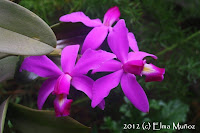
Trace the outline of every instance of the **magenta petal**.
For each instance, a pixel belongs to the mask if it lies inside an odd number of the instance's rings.
[[[54,106],[56,117],[67,116],[71,113],[70,112],[71,105],[73,101],[74,100],[68,99],[67,100],[67,96],[62,94],[61,95],[57,95],[55,100],[54,101]]]
[[[80,75],[78,76],[74,76],[72,79],[72,83],[71,81],[72,86],[73,86],[78,90],[82,91],[83,92],[91,99],[92,99],[92,89],[94,81],[90,78],[84,75]]]
[[[129,44],[127,34],[128,36],[128,31],[126,27],[125,22],[122,18],[121,21],[120,19],[114,27],[113,30],[109,33],[108,38],[108,43],[110,48],[115,55],[116,53],[117,58],[123,63],[125,63],[126,62],[128,58]]]
[[[69,94],[70,84],[72,77],[71,76],[67,74],[64,74],[62,75],[58,78],[54,89],[53,94],[59,95],[60,94],[67,94],[68,95]]]
[[[144,68],[142,72],[142,74],[146,76],[145,81],[145,82],[158,81],[162,81],[164,78],[164,76],[163,76],[165,72],[165,69],[164,68],[160,68],[152,64],[146,64],[145,63]]]
[[[37,102],[38,108],[39,109],[41,110],[43,106],[43,105],[45,102],[47,98],[50,94],[52,92],[53,92],[55,84],[56,84],[56,78],[50,78],[46,80],[45,81],[42,85],[39,91],[38,96]]]
[[[104,110],[105,106],[105,100],[103,99],[97,106],[102,110]]]
[[[121,79],[121,86],[123,91],[126,96],[132,103],[136,108],[143,112],[149,112],[149,105],[147,97],[143,89],[136,80],[136,77],[133,75],[128,73],[124,73]]]
[[[81,76],[76,76],[72,78],[72,82],[71,83],[76,89],[81,91],[85,93],[91,100],[92,98],[92,89],[94,81],[90,78],[84,75],[79,75]],[[98,106],[99,108],[103,110],[105,106],[105,102],[103,99],[102,101]]]
[[[84,74],[87,74],[88,71],[94,69],[98,68],[100,64],[107,61],[112,59],[116,57],[114,54],[101,50],[96,51],[94,50],[89,49],[87,50],[86,50],[82,56],[78,61],[75,66],[71,74],[73,76]]]
[[[64,73],[70,73],[72,70],[75,64],[75,63],[79,49],[79,45],[70,45],[72,46],[67,46],[62,50],[61,59],[61,63],[62,69]]]
[[[83,44],[81,53],[83,54],[86,50],[90,48],[92,49],[96,49],[102,44],[106,37],[108,33],[108,27],[104,26],[100,26],[102,27],[96,27],[91,30],[86,37]]]
[[[61,17],[60,18],[59,20],[63,22],[73,22],[71,23],[81,22],[85,25],[89,27],[94,27],[101,26],[102,24],[102,23],[100,19],[91,19],[82,12],[73,12],[73,13],[65,15]]]
[[[104,17],[104,21],[103,24],[107,26],[112,26],[112,25],[114,22],[119,20],[120,14],[119,8],[116,6],[115,6],[111,8],[105,13]]]
[[[51,61],[48,57],[43,55],[44,56],[32,56],[25,58],[21,66],[20,71],[24,70],[35,73],[36,74],[41,77],[57,77],[63,74],[63,72]]]
[[[151,56],[152,58],[157,59],[157,57],[155,55],[144,52],[140,51],[136,52],[129,52],[128,57],[128,61],[135,60],[141,60],[147,56]]]
[[[122,69],[122,63],[116,60],[110,60],[108,61],[99,65],[101,66],[99,67],[98,68],[93,70],[92,73],[93,74],[97,72],[112,72],[117,71],[121,69]]]
[[[130,73],[137,75],[139,75],[143,76],[141,75],[144,65],[145,62],[142,60],[131,60],[133,61],[129,61],[123,65],[123,68],[125,72]]]
[[[119,83],[122,75],[123,74],[123,70],[120,70],[105,76],[98,79],[94,82],[93,88],[92,91],[93,89],[92,105],[93,108],[97,106],[105,97],[107,97],[111,89],[112,89],[118,86]]]
[[[133,33],[129,32],[128,35],[128,39],[130,48],[134,51],[134,52],[139,51],[138,44],[137,46],[137,42]]]

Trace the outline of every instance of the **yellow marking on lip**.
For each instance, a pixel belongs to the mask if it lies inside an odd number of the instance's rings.
[[[59,101],[63,100],[64,96],[65,95],[61,94],[59,96]]]
[[[59,101],[58,99],[59,103],[60,108],[63,104],[64,102],[64,95],[62,94],[59,95]]]
[[[148,72],[149,73],[154,72],[154,69],[147,67],[144,66],[143,70],[144,72]]]

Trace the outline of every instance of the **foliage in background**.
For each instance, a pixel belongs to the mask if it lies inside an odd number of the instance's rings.
[[[156,132],[153,130],[152,123],[154,122],[158,122],[158,126],[156,126],[156,130],[160,128],[160,123],[162,123],[162,125],[169,125],[171,126],[170,130],[168,129],[163,129],[158,132],[169,132],[167,133],[174,132],[174,131],[172,127],[173,123],[181,123],[186,121],[188,110],[189,112],[189,107],[188,105],[183,103],[179,100],[171,100],[170,102],[166,103],[161,100],[157,100],[153,99],[154,100],[149,100],[150,104],[150,109],[152,110],[148,113],[138,112],[132,105],[129,100],[125,97],[124,96],[125,103],[127,103],[121,106],[119,110],[122,115],[121,116],[120,120],[113,120],[110,116],[104,117],[104,122],[105,122],[101,128],[105,130],[106,129],[111,131],[112,132],[116,133],[133,132],[137,132],[139,133],[143,131],[144,133],[144,129],[142,129],[142,124],[145,122],[150,122],[151,126],[150,130],[147,130],[147,132]],[[134,129],[132,126],[129,130],[128,128],[124,126],[124,124],[128,125],[129,124],[135,124],[135,125]]]
[[[104,13],[112,6],[119,6],[121,13],[121,18],[125,18],[128,29],[135,34],[140,50],[155,54],[158,56],[158,62],[156,62],[156,66],[165,67],[166,72],[164,81],[160,83],[158,82],[144,84],[144,79],[140,79],[139,82],[145,90],[150,101],[150,113],[145,115],[136,110],[129,102],[120,101],[119,105],[115,98],[117,95],[117,99],[123,99],[122,91],[111,91],[111,97],[108,99],[113,101],[106,104],[105,114],[106,114],[104,118],[105,124],[94,122],[98,120],[87,118],[91,120],[84,123],[94,126],[102,125],[102,129],[96,128],[92,130],[96,131],[103,130],[113,132],[122,131],[123,123],[136,123],[142,121],[160,121],[168,123],[174,121],[185,123],[196,124],[197,130],[200,122],[199,111],[200,83],[199,85],[200,77],[200,50],[200,14],[199,10],[200,4],[200,0],[193,0],[189,1],[185,0],[164,0],[160,1],[154,0],[115,0],[111,1],[105,0],[71,0],[58,0],[54,1],[48,0],[39,1],[31,0],[21,0],[19,4],[33,11],[51,25],[58,22],[59,16],[76,11],[82,11],[91,18],[103,18]],[[28,104],[37,101],[30,96],[26,102]],[[88,117],[94,117],[102,113],[96,113],[92,114]],[[147,62],[154,61],[147,57]],[[35,82],[41,83],[41,81],[37,80]],[[177,117],[174,120],[174,114]],[[36,87],[40,87],[39,83]],[[176,115],[177,113],[181,118]],[[31,86],[34,90],[35,88]]]

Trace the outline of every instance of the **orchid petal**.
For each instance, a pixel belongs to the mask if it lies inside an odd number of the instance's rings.
[[[61,95],[57,95],[55,100],[54,101],[54,107],[56,115],[56,117],[64,116],[68,116],[70,113],[71,103],[72,105],[73,100],[69,99],[67,99],[67,96],[62,94]]]
[[[83,92],[91,99],[92,99],[92,91],[93,83],[94,83],[93,79],[90,78],[84,75],[80,75],[78,76],[74,76],[72,79],[72,83],[71,81],[72,86],[73,86],[78,90],[82,91]]]
[[[104,26],[100,26],[102,27],[96,27],[91,30],[86,37],[83,44],[81,53],[83,54],[86,50],[90,48],[95,50],[96,49],[102,44],[106,37],[108,33],[108,27]]]
[[[102,24],[102,23],[100,19],[91,19],[82,12],[73,12],[73,13],[65,15],[61,17],[60,18],[59,20],[63,22],[73,22],[71,23],[81,22],[85,25],[89,27],[94,27],[101,26]]]
[[[20,71],[24,70],[35,73],[36,74],[41,77],[57,77],[63,74],[63,73],[47,56],[43,55],[44,56],[32,56],[25,58],[21,66]]]
[[[141,75],[142,76],[141,74],[144,66],[144,62],[146,61],[140,60],[131,60],[133,61],[129,61],[123,65],[123,68],[125,72],[130,73],[137,75]]]
[[[70,84],[72,77],[71,76],[67,74],[64,74],[60,76],[57,80],[53,93],[57,95],[62,94],[67,94],[68,95],[69,94]]]
[[[82,91],[83,92],[91,99],[92,99],[92,91],[93,83],[94,83],[93,79],[90,78],[84,75],[78,75],[80,76],[76,76],[72,78],[72,83],[71,81],[72,86],[73,86],[78,90]],[[103,99],[102,101],[98,106],[99,108],[103,110],[105,106],[105,102]]]
[[[82,56],[78,61],[75,66],[71,74],[72,76],[84,74],[87,74],[88,71],[94,69],[98,68],[100,64],[107,61],[112,59],[116,57],[114,54],[101,50],[96,51],[94,50],[93,50],[90,49],[86,50]]]
[[[37,101],[38,109],[41,110],[43,106],[43,105],[45,102],[47,98],[50,94],[52,92],[53,92],[55,84],[56,84],[56,78],[50,78],[46,80],[45,81],[42,85],[39,91]]]
[[[158,81],[162,81],[164,78],[164,76],[163,76],[165,72],[165,69],[164,68],[160,68],[152,64],[145,64],[143,69],[142,74],[146,76],[145,81],[145,82]]]
[[[125,63],[127,61],[128,57],[129,46],[128,37],[127,38],[128,31],[126,27],[125,22],[122,18],[121,21],[120,19],[114,27],[113,30],[109,33],[108,38],[108,44],[110,48],[112,51],[122,63]]]
[[[92,91],[93,89],[92,105],[93,108],[97,106],[105,97],[107,97],[111,89],[112,89],[118,86],[119,83],[122,75],[123,74],[123,70],[120,70],[105,76],[98,79],[94,82],[93,88]]]
[[[134,52],[139,51],[138,44],[137,46],[137,42],[133,33],[129,32],[128,35],[128,39],[130,48],[134,51]]]
[[[65,47],[62,51],[61,58],[61,63],[62,69],[64,73],[70,73],[72,70],[75,64],[75,63],[79,49],[79,45],[73,45]]]
[[[102,110],[104,110],[105,106],[105,100],[103,99],[97,106]]]
[[[136,52],[129,52],[128,57],[128,61],[135,60],[141,60],[147,56],[151,56],[152,58],[157,59],[157,57],[155,55],[144,52],[140,51]]]
[[[126,96],[132,103],[136,108],[143,112],[148,112],[149,110],[149,105],[147,97],[143,89],[136,80],[136,78],[133,74],[125,73],[124,73],[121,79],[121,86],[123,91]]]
[[[111,8],[105,13],[104,17],[104,21],[103,24],[107,26],[112,26],[112,25],[114,22],[119,20],[120,14],[119,8],[116,6],[115,6]]]
[[[116,60],[110,60],[106,62],[101,64],[99,68],[98,66],[98,68],[93,70],[92,73],[93,74],[97,72],[112,72],[117,71],[121,69],[122,69],[122,63]]]

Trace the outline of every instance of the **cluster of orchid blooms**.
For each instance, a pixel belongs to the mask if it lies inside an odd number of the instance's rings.
[[[62,16],[59,21],[66,22],[71,22],[73,23],[80,22],[89,27],[94,27],[87,35],[83,43],[81,51],[81,56],[78,60],[77,57],[80,46],[76,44],[67,46],[62,50],[61,57],[61,64],[62,70],[46,56],[32,56],[25,58],[20,70],[24,70],[32,72],[38,75],[38,76],[47,78],[40,88],[37,102],[38,108],[41,109],[47,98],[51,94],[56,95],[54,102],[54,107],[56,116],[65,116],[69,115],[72,100],[66,98],[69,94],[70,86],[71,85],[75,88],[85,93],[92,101],[91,105],[93,108],[97,106],[103,110],[105,106],[104,98],[108,96],[109,92],[120,83],[123,91],[126,96],[136,108],[143,112],[149,112],[149,105],[147,97],[143,89],[136,80],[136,75],[140,76],[145,75],[146,77],[145,82],[156,81],[162,81],[166,69],[157,67],[152,64],[147,64],[145,58],[147,55],[157,60],[156,56],[139,50],[133,33],[129,32],[123,19],[119,19],[120,15],[120,10],[116,6],[109,9],[105,14],[103,24],[100,19],[91,19],[82,12],[76,12]],[[97,72],[109,72],[111,73],[100,78],[95,81],[86,75],[91,70],[93,74]],[[106,38],[106,36],[109,47],[113,53],[101,50],[97,50]],[[116,23],[113,28],[112,26],[115,21]],[[129,52],[129,47],[133,51]]]

